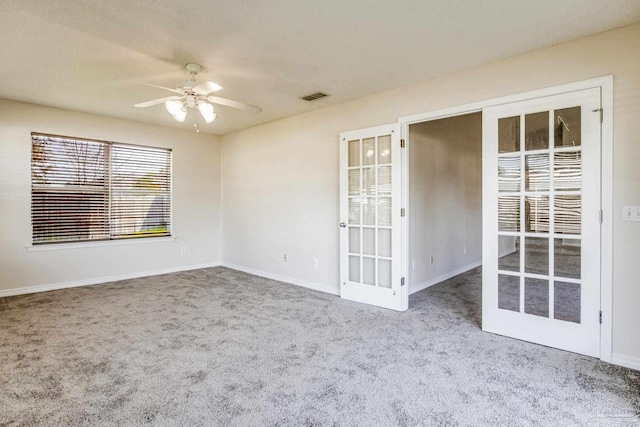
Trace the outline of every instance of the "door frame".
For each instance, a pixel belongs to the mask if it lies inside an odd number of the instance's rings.
[[[410,213],[409,186],[410,173],[409,168],[409,125],[473,113],[482,112],[483,108],[588,89],[596,88],[600,89],[602,114],[601,135],[601,209],[603,213],[601,228],[601,249],[600,305],[602,316],[600,339],[600,360],[612,363],[612,327],[613,309],[612,305],[613,261],[613,101],[613,75],[601,77],[481,101],[408,116],[399,117],[397,121],[401,124],[401,136],[405,141],[405,149],[402,158],[402,201],[407,213],[404,219],[402,250],[402,275],[407,278],[407,288],[413,285],[409,262],[409,217]],[[412,289],[407,289],[410,294]]]

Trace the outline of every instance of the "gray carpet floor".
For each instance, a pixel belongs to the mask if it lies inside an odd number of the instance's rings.
[[[223,268],[213,268],[92,286],[0,299],[0,426],[65,425],[126,426],[130,425],[239,426],[293,426],[532,425],[553,426],[640,425],[640,372],[612,366],[595,359],[482,332],[480,328],[480,272],[479,268],[413,295],[408,312],[400,313],[341,300],[337,297]]]

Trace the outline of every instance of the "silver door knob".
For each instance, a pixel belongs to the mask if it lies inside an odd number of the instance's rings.
[[[338,225],[342,228],[345,228],[346,227],[346,223],[345,222],[342,222]]]

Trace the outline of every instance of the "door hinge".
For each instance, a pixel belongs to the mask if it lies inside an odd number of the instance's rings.
[[[604,112],[603,108],[600,108],[592,110],[594,112],[599,112],[600,114],[600,122],[603,123],[603,110]]]
[[[403,276],[401,279],[401,286],[404,286],[405,284],[405,279]]]
[[[405,217],[405,208],[401,208],[401,217]]]
[[[599,323],[602,324],[602,311],[599,311]]]
[[[401,139],[401,148],[405,148],[405,139]]]
[[[602,225],[603,222],[603,212],[601,209],[599,212],[599,220]]]

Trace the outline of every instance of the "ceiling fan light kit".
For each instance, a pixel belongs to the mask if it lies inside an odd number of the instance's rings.
[[[197,107],[200,113],[204,119],[206,123],[211,123],[216,119],[217,115],[215,114],[213,105],[201,100],[197,101]]]
[[[247,110],[255,112],[262,112],[261,108],[254,105],[246,104],[241,102],[215,96],[210,96],[211,93],[221,90],[222,86],[214,82],[209,81],[205,81],[201,83],[196,83],[196,76],[202,69],[201,65],[189,63],[185,67],[191,76],[189,81],[181,82],[176,89],[172,89],[153,85],[149,85],[170,91],[179,94],[176,95],[136,104],[135,107],[143,108],[159,104],[164,103],[166,109],[177,122],[184,122],[188,113],[188,109],[197,109],[206,123],[212,123],[217,117],[212,104],[218,104],[227,106],[233,108]],[[199,130],[194,117],[194,127]]]
[[[177,122],[184,122],[187,114],[187,109],[180,100],[170,100],[165,102],[165,106],[167,110]]]

